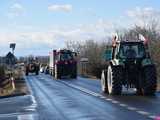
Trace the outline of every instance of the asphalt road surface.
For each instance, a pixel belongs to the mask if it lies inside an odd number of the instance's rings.
[[[32,75],[26,77],[26,80],[32,92],[31,95],[9,98],[1,99],[0,102],[0,120],[42,120],[160,120],[158,117],[160,114],[160,96],[158,92],[155,97],[148,97],[136,96],[133,91],[128,91],[124,90],[124,94],[121,96],[111,96],[101,93],[100,85],[100,81],[96,80],[78,77],[77,79],[70,79],[54,80],[51,76],[42,74],[38,76]]]

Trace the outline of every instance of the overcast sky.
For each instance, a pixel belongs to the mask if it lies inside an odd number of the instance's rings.
[[[0,55],[5,55],[9,50],[9,43],[15,42],[17,44],[15,52],[17,56],[21,56],[33,54],[36,55],[48,55],[50,50],[64,47],[65,41],[72,40],[79,40],[83,41],[89,39],[93,39],[98,41],[105,40],[106,37],[114,34],[115,29],[119,28],[123,28],[131,26],[136,23],[142,25],[143,25],[143,21],[140,20],[142,17],[147,19],[151,16],[159,16],[160,2],[159,0],[0,0]]]

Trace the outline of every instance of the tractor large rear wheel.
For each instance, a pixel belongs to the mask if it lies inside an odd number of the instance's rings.
[[[109,66],[108,69],[107,78],[108,90],[109,94],[114,95],[120,95],[122,91],[122,71],[121,67],[118,66],[114,67]]]
[[[145,67],[144,68],[144,82],[143,91],[144,95],[154,95],[156,91],[157,83],[157,79],[156,70],[155,66],[147,66]]]

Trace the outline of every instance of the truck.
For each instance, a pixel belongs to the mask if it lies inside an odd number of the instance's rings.
[[[105,52],[104,57],[107,62],[107,63],[106,67],[102,70],[101,79],[101,88],[103,92],[108,94],[115,95],[121,95],[123,87],[126,87],[127,89],[132,88],[136,88],[136,93],[139,95],[154,95],[156,91],[157,83],[157,78],[156,67],[153,61],[149,52],[148,41],[144,36],[142,41],[141,39],[129,41],[123,40],[125,41],[118,41],[116,37],[114,38],[112,46],[107,48]]]
[[[62,77],[69,76],[71,78],[77,78],[77,62],[76,58],[77,54],[76,52],[72,52],[71,50],[63,49],[59,50],[54,50],[50,52],[49,65],[49,72],[53,77],[54,75],[55,79],[61,79]]]
[[[30,73],[35,73],[35,75],[39,75],[40,67],[40,65],[38,61],[39,60],[29,59],[25,65],[25,73],[27,77],[29,74]]]

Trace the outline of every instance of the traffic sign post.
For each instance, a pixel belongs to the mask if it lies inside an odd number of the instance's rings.
[[[10,43],[10,47],[12,50],[13,55],[14,55],[14,51],[16,46],[16,43]]]

